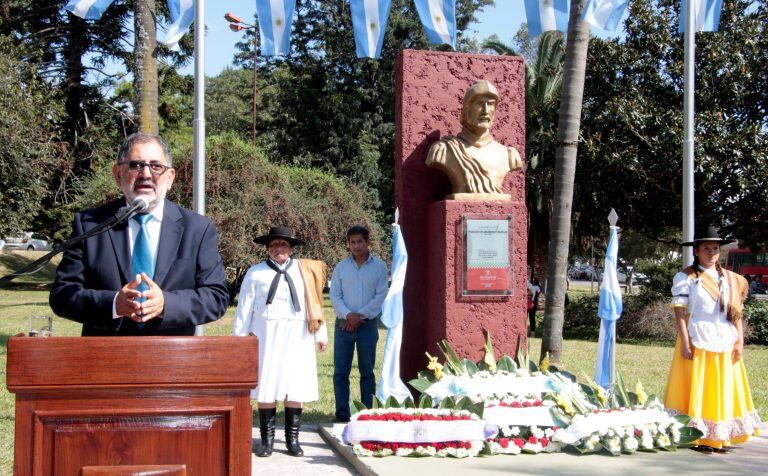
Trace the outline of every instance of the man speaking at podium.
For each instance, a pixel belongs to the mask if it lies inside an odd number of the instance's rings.
[[[159,136],[137,133],[128,137],[119,150],[117,161],[113,166],[113,175],[124,197],[97,208],[85,210],[75,214],[73,224],[73,237],[88,231],[119,213],[122,206],[132,206],[144,211],[104,232],[88,238],[66,250],[56,272],[56,278],[50,294],[50,306],[56,314],[83,324],[82,336],[149,335],[194,335],[195,326],[218,320],[225,312],[229,303],[225,272],[218,250],[218,240],[215,225],[207,218],[183,208],[165,199],[175,177],[168,146]]]

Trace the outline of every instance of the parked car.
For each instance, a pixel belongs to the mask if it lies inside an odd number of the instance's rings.
[[[48,251],[52,249],[52,245],[46,236],[40,234],[29,232],[22,232],[13,236],[4,238],[5,242],[3,249],[8,250]]]

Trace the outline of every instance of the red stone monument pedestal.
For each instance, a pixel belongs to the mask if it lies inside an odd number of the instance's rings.
[[[525,244],[526,228],[517,226],[516,216],[525,216],[525,208],[510,202],[467,202],[449,200],[432,203],[428,208],[428,237],[434,237],[427,256],[427,281],[429,285],[426,291],[427,311],[425,316],[426,338],[436,343],[446,338],[459,355],[476,362],[483,357],[484,331],[490,331],[498,357],[505,354],[516,355],[516,344],[526,336],[525,311],[526,284],[525,279],[526,255],[515,248],[519,244]],[[510,217],[509,244],[512,281],[511,286],[512,294],[507,296],[464,295],[463,288],[466,258],[462,216],[474,218],[499,219]]]
[[[437,342],[446,338],[462,357],[478,360],[482,354],[484,340],[483,331],[490,330],[497,355],[516,355],[520,339],[525,346],[526,312],[526,257],[527,215],[525,207],[525,170],[516,170],[506,175],[502,191],[512,199],[505,202],[475,202],[444,200],[453,190],[444,172],[426,166],[425,159],[430,146],[444,136],[461,132],[460,116],[464,94],[473,83],[482,79],[492,82],[500,93],[492,134],[498,143],[513,147],[524,157],[525,143],[524,64],[521,57],[481,55],[405,50],[399,55],[396,72],[396,122],[395,197],[400,213],[400,223],[409,256],[404,295],[404,323],[401,356],[402,377],[408,381],[427,365],[425,350],[437,356]],[[463,265],[462,214],[511,215],[509,241],[512,294],[504,297],[462,296],[457,284],[461,282]]]

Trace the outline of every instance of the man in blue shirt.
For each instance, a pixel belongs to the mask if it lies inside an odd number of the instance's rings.
[[[387,266],[382,260],[372,255],[369,250],[369,230],[361,226],[354,226],[347,231],[347,244],[351,255],[337,264],[332,274],[330,297],[336,316],[334,344],[334,389],[336,405],[335,422],[348,422],[350,417],[349,397],[350,399],[349,378],[355,347],[357,346],[360,380],[361,400],[368,408],[372,408],[372,400],[376,390],[374,369],[378,331],[377,318],[380,314],[382,305],[387,293]]]

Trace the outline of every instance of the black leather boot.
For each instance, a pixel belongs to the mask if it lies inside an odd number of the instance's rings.
[[[266,457],[271,456],[273,449],[275,430],[276,408],[269,409],[258,409],[260,428],[261,442],[261,446],[257,453],[257,457]]]
[[[299,440],[300,425],[302,410],[301,408],[293,408],[285,407],[285,428],[286,446],[289,453],[293,456],[302,456],[305,454],[299,444]]]

